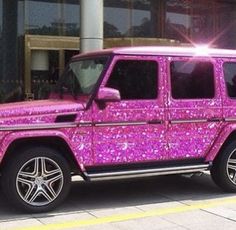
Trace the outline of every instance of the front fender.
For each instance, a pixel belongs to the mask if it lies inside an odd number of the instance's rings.
[[[67,137],[63,132],[56,130],[30,130],[28,131],[22,131],[10,132],[7,134],[6,134],[1,143],[0,150],[0,161],[3,159],[10,145],[14,142],[18,140],[35,138],[50,137],[54,137],[61,138],[67,144],[71,151],[72,151],[72,147]]]
[[[216,139],[213,144],[210,150],[206,156],[205,160],[206,162],[213,161],[219,152],[221,148],[232,132],[236,131],[236,124],[232,124],[232,123],[230,124],[226,124],[228,125],[224,126]]]

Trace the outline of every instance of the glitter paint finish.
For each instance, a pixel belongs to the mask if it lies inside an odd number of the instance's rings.
[[[195,56],[194,60],[212,62],[215,67],[215,94],[214,98],[210,99],[194,99],[176,100],[169,96],[168,101],[168,114],[169,126],[167,134],[168,138],[170,159],[202,158],[204,158],[212,144],[221,130],[222,124],[213,120],[216,119],[222,119],[223,116],[222,111],[222,107],[218,76],[219,67],[215,59],[207,58],[196,58]],[[183,61],[187,63],[190,59],[185,57],[169,57],[167,63],[168,67],[172,61]],[[170,75],[168,71],[167,72],[166,80],[167,78],[168,80],[167,88],[170,93],[171,92]],[[184,121],[176,124],[171,123],[171,121]]]
[[[219,152],[221,148],[227,139],[230,135],[232,133],[236,130],[236,124],[234,123],[228,123],[230,124],[226,124],[222,127],[221,131],[217,137],[215,141],[212,145],[210,150],[207,154],[205,158],[205,161],[208,162],[213,161]]]
[[[99,116],[94,118],[94,122],[111,123],[109,126],[94,127],[94,164],[108,164],[140,162],[160,160],[167,160],[168,158],[166,147],[166,139],[165,134],[166,130],[164,122],[157,124],[145,124],[149,120],[156,119],[164,121],[164,110],[161,108],[155,108],[149,111],[149,106],[145,105],[135,108],[128,102],[126,103],[117,103],[117,105],[108,105],[104,111],[100,111]],[[116,125],[117,120],[126,121],[126,125]],[[130,112],[126,111],[127,106],[132,109],[137,116]],[[97,107],[94,103],[94,111],[98,111]],[[143,124],[137,124],[135,122],[145,123]]]
[[[227,62],[234,63],[236,62],[236,58],[219,58],[217,59],[217,63],[218,69],[217,76],[219,79],[219,89],[221,93],[222,97],[222,101],[223,107],[222,106],[223,112],[223,118],[225,122],[222,126],[222,127],[221,131],[217,137],[215,142],[212,145],[211,149],[207,155],[205,159],[205,161],[210,161],[214,160],[214,159],[227,139],[230,135],[230,134],[235,133],[236,129],[236,100],[235,98],[231,98],[228,96],[226,84],[224,77],[223,64]]]
[[[92,164],[93,160],[92,151],[92,126],[85,127],[82,123],[91,123],[92,116],[91,115],[91,111],[84,111],[85,105],[82,101],[68,100],[43,100],[41,101],[12,103],[1,106],[0,111],[0,127],[11,127],[13,128],[20,125],[27,128],[28,125],[48,125],[48,127],[43,130],[37,130],[37,128],[31,130],[7,131],[9,132],[0,131],[0,139],[1,143],[0,160],[2,159],[7,149],[12,142],[19,139],[42,137],[58,137],[65,141],[74,154],[79,165],[84,164]],[[70,128],[53,129],[53,124],[57,125],[61,123],[55,123],[57,116],[68,115],[69,114],[76,114],[76,120],[73,122],[78,125],[78,127]]]
[[[220,59],[219,62],[219,66],[222,68],[219,68],[219,72],[218,74],[220,78],[220,88],[222,92],[222,97],[224,114],[224,118],[227,119],[232,119],[236,118],[236,98],[230,98],[227,93],[226,86],[226,84],[224,80],[223,65],[224,62],[230,62],[235,63],[236,61],[236,59],[228,58],[226,59]]]
[[[0,162],[11,143],[19,139],[23,139],[43,137],[57,137],[63,140],[69,147],[81,169],[87,166],[127,164],[135,163],[187,159],[203,159],[207,162],[213,161],[223,144],[230,134],[236,130],[236,100],[228,97],[222,67],[224,62],[236,62],[236,52],[225,51],[220,59],[220,50],[211,50],[212,56],[200,54],[193,57],[195,49],[173,48],[174,55],[170,55],[172,48],[160,48],[160,54],[157,47],[155,49],[149,48],[126,48],[94,53],[90,55],[97,55],[110,54],[114,55],[111,63],[102,79],[100,87],[105,87],[115,63],[119,60],[149,60],[157,62],[159,67],[158,78],[158,98],[151,100],[130,100],[115,102],[107,102],[105,108],[99,107],[99,103],[95,100],[91,103],[90,107],[86,109],[86,100],[81,98],[77,100],[69,99],[54,99],[39,101],[5,104],[0,106]],[[211,99],[185,100],[176,100],[171,97],[170,73],[169,68],[171,60],[189,61],[189,57],[202,61],[212,61],[215,71],[215,96]],[[53,128],[53,124],[64,124],[56,122],[57,116],[76,115],[76,119],[65,127]],[[88,54],[74,57],[74,59],[89,57]],[[23,129],[30,125],[35,128],[31,130]],[[39,129],[40,124],[49,127],[44,129]],[[14,131],[16,126],[24,127]],[[5,132],[3,128],[9,128]]]
[[[149,161],[164,160],[168,160],[167,144],[166,139],[166,130],[164,106],[165,94],[163,89],[165,84],[162,72],[160,67],[159,74],[158,85],[159,87],[158,98],[153,100],[128,100],[115,103],[107,103],[106,109],[101,110],[94,102],[93,107],[93,122],[105,124],[109,123],[112,125],[94,127],[94,163],[99,165],[104,164],[110,164],[133,163]],[[121,56],[115,56],[102,82],[102,86],[105,86],[111,72],[115,64],[119,60],[147,60],[156,61],[163,69],[163,58],[159,58],[150,56]],[[125,122],[125,125],[116,125],[117,122]],[[152,124],[153,121],[156,124]]]

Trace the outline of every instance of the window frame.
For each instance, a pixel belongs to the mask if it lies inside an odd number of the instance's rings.
[[[218,97],[217,93],[217,89],[216,84],[217,84],[216,80],[216,76],[215,61],[214,63],[213,59],[204,57],[203,58],[199,57],[185,57],[187,56],[180,57],[176,56],[174,57],[169,57],[168,60],[168,71],[169,91],[169,98],[173,101],[177,102],[184,101],[202,101],[202,100],[206,101],[206,100],[208,101],[216,99]],[[196,61],[201,62],[208,62],[212,64],[213,70],[213,81],[214,95],[213,97],[203,98],[174,98],[172,95],[172,90],[171,71],[171,63],[176,62],[188,62],[188,61],[192,62]]]
[[[235,64],[236,66],[236,61],[234,60],[225,60],[222,64],[223,79],[225,91],[225,97],[230,100],[235,101],[236,101],[236,95],[235,97],[231,97],[229,94],[227,84],[225,77],[225,64]]]
[[[127,102],[127,103],[137,101],[141,102],[146,101],[155,101],[160,100],[158,101],[163,101],[163,95],[160,95],[164,92],[161,92],[161,85],[163,85],[164,84],[160,76],[161,76],[161,70],[160,66],[161,64],[157,57],[155,56],[137,56],[129,55],[131,56],[116,55],[118,56],[114,56],[112,63],[109,68],[102,84],[103,87],[109,87],[107,84],[116,65],[119,61],[144,61],[155,62],[157,67],[156,75],[157,79],[156,83],[157,83],[156,89],[157,91],[157,95],[155,98],[149,99],[121,99],[122,102]]]

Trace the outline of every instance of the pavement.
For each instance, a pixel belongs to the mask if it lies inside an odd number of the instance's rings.
[[[187,177],[178,175],[136,179],[93,182],[87,183],[77,180],[74,181],[69,195],[65,202],[58,208],[50,213],[36,214],[26,214],[16,211],[4,198],[0,189],[0,230],[73,230],[77,229],[86,230],[147,230],[181,230],[185,229],[202,230],[218,230],[236,230],[236,194],[232,194],[223,192],[213,183],[208,173],[201,176]]]

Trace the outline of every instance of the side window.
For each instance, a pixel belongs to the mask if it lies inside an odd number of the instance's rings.
[[[214,90],[214,71],[212,62],[193,61],[189,60],[187,61],[175,61],[171,62],[170,68],[171,80],[171,91],[173,99],[196,99],[213,98],[215,93]]]
[[[144,99],[153,99],[157,98],[158,82],[157,76],[158,72],[158,63],[154,61],[136,60],[119,60],[115,65],[106,86],[119,90],[121,95],[121,100]]]
[[[225,62],[223,66],[224,73],[224,77],[227,89],[228,96],[232,98],[236,99],[236,63],[232,62]]]

